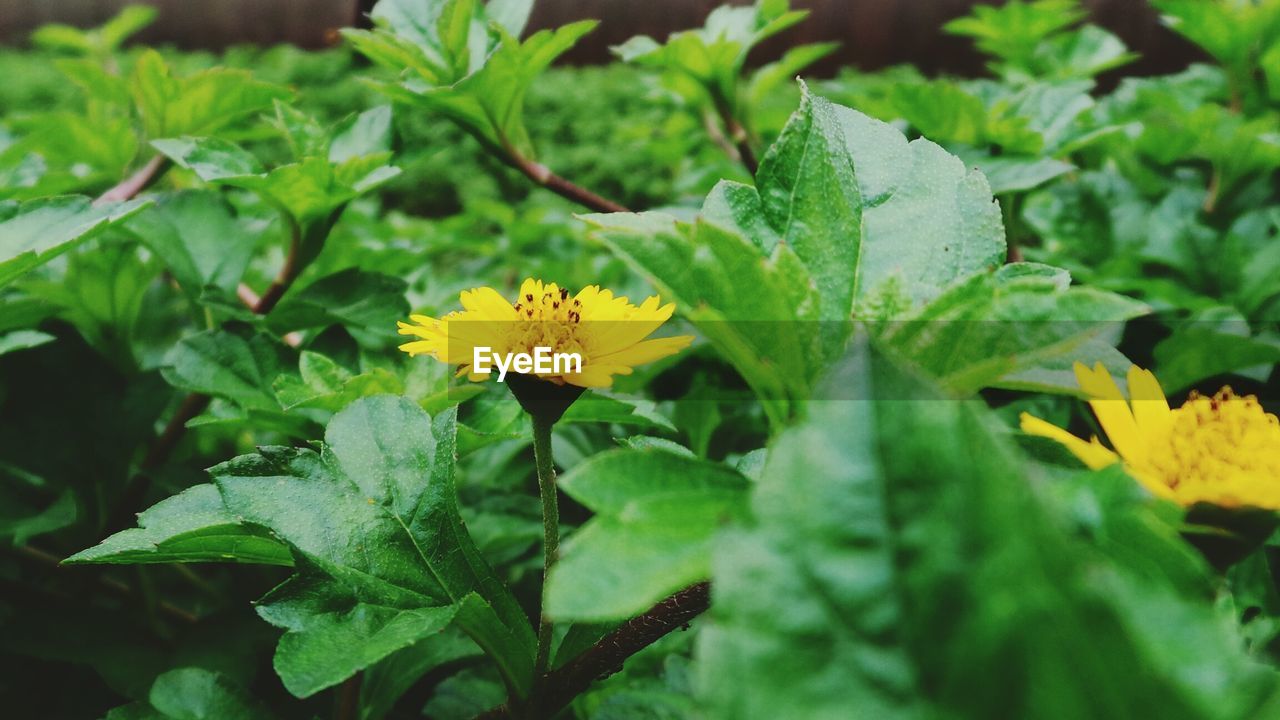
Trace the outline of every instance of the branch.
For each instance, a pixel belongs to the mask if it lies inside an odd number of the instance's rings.
[[[507,148],[501,156],[509,165],[518,170],[536,184],[549,190],[571,201],[597,212],[606,213],[631,212],[625,206],[602,197],[557,175],[545,166],[525,157],[512,148]]]
[[[710,583],[702,582],[689,587],[660,602],[647,612],[627,622],[568,663],[544,676],[535,690],[533,718],[548,718],[566,706],[598,680],[612,675],[620,670],[627,659],[678,628],[687,628],[689,623],[710,606]],[[475,720],[508,720],[513,717],[507,705],[502,705],[477,716]]]
[[[735,116],[729,103],[715,92],[713,101],[720,119],[724,125],[728,139],[731,143],[737,158],[754,178],[758,170],[758,161],[749,141],[749,134],[745,128]]]
[[[358,672],[339,685],[334,692],[333,720],[356,720],[359,716],[362,677],[363,673]]]
[[[107,191],[97,198],[94,204],[102,204],[110,202],[122,202],[132,199],[156,182],[169,169],[170,165],[169,159],[161,155],[157,155],[135,173]]]
[[[286,218],[290,225],[290,245],[284,263],[273,282],[251,307],[254,314],[265,315],[271,312],[290,287],[301,271],[301,266],[298,258],[302,242],[301,231],[296,222],[290,218]]]

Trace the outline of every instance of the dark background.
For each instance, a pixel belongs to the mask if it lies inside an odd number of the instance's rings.
[[[234,44],[289,42],[313,49],[337,42],[335,29],[358,22],[374,0],[0,0],[0,42],[22,44],[31,30],[44,22],[63,22],[80,26],[98,25],[124,5],[141,1],[161,8],[157,23],[136,38],[146,44],[172,44],[185,48],[219,48]],[[783,48],[796,43],[834,40],[841,43],[841,50],[814,69],[814,74],[827,74],[843,64],[869,69],[910,62],[928,73],[978,74],[983,66],[969,39],[947,36],[940,28],[947,20],[966,14],[976,0],[793,0],[793,6],[812,10],[811,19],[760,47],[755,55],[763,59],[776,57]],[[673,31],[700,26],[707,13],[724,0],[537,0],[530,30],[553,27],[584,18],[602,19],[602,25],[566,56],[569,63],[598,63],[610,59],[608,48],[640,33],[660,39]],[[1144,0],[1084,0],[1095,21],[1118,35],[1143,58],[1126,69],[1126,74],[1144,75],[1177,71],[1197,57],[1190,46],[1160,25],[1157,12]],[[750,0],[730,0],[745,5]]]

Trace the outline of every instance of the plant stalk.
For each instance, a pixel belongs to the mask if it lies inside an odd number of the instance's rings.
[[[559,533],[559,517],[555,470],[552,454],[552,432],[555,421],[542,414],[531,414],[533,430],[533,442],[537,475],[543,515],[544,545],[543,600],[540,604],[540,613],[535,664],[535,678],[539,678],[548,670],[553,627],[545,611],[545,596],[548,576],[558,557]]]
[[[122,202],[130,200],[160,179],[170,167],[170,161],[162,155],[157,155],[135,173],[108,190],[96,199],[94,204],[101,204],[109,202]]]
[[[518,170],[536,184],[595,212],[607,213],[631,212],[628,208],[614,201],[607,199],[556,174],[544,165],[525,157],[512,148],[507,148],[501,156],[509,165]]]
[[[478,715],[474,720],[509,720],[520,717],[548,718],[569,704],[598,680],[618,672],[629,658],[673,631],[685,628],[710,606],[710,583],[701,582],[679,591],[656,605],[647,612],[624,623],[587,650],[542,678],[538,694],[528,708],[517,708],[504,704]]]
[[[713,93],[713,103],[724,127],[727,139],[734,151],[736,157],[753,178],[757,174],[759,167],[758,160],[751,146],[749,134],[741,122],[737,119],[729,102],[719,93]]]

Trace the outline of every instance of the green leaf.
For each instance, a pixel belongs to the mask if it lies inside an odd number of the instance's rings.
[[[1183,593],[1165,577],[1120,564],[1064,524],[1060,510],[1045,497],[1045,482],[1000,435],[983,404],[950,400],[863,349],[857,347],[828,380],[833,390],[868,400],[811,404],[807,420],[775,441],[752,503],[755,521],[720,536],[715,549],[712,616],[699,635],[699,678],[714,717],[743,719],[783,717],[986,718],[1251,717],[1275,686],[1275,675],[1248,657],[1232,624],[1222,622],[1208,597]],[[1177,562],[1198,562],[1184,551]]]
[[[306,697],[340,682],[361,670],[423,639],[437,634],[454,620],[458,609],[452,605],[429,606],[430,598],[388,588],[382,588],[364,578],[348,578],[319,564],[315,567],[299,560],[299,574],[271,592],[258,602],[258,614],[272,624],[287,630],[277,648],[274,665],[289,691],[299,697]]]
[[[773,240],[759,215],[753,215],[751,208],[759,205],[752,189],[723,182],[708,200],[708,207],[744,203],[743,216],[757,219],[763,230],[751,236],[725,230],[708,217],[687,224],[660,213],[594,215],[583,218],[594,227],[593,235],[653,281],[666,300],[674,301],[680,309],[736,368],[765,404],[775,422],[780,423],[788,416],[791,399],[803,397],[822,357],[818,349],[819,333],[842,334],[843,323],[818,323],[818,297],[807,273],[790,245]]]
[[[360,692],[361,720],[380,720],[392,710],[397,700],[426,674],[445,665],[459,660],[472,658],[482,654],[476,644],[457,631],[447,631],[441,634],[426,638],[405,649],[391,655],[366,670],[361,681]]]
[[[379,106],[361,113],[341,123],[334,129],[328,152],[330,162],[340,164],[356,158],[387,153],[392,150],[392,110],[390,106]]]
[[[771,404],[806,396],[812,380],[843,345],[851,315],[894,316],[937,297],[945,288],[977,272],[1000,266],[1006,251],[999,210],[983,177],[927,139],[908,142],[895,128],[805,92],[802,104],[762,163],[755,188],[730,182],[720,182],[706,201],[700,219],[690,224],[656,213],[585,216],[600,240],[654,282],[733,364],[761,397],[770,401],[775,420],[789,412]]]
[[[407,283],[401,279],[382,274],[350,268],[321,279],[296,292],[289,293],[267,317],[267,325],[278,333],[337,325],[342,325],[363,345],[379,349],[396,342],[395,321],[408,315],[410,308],[405,298]]]
[[[67,50],[85,54],[107,55],[120,49],[127,39],[151,24],[159,14],[156,8],[144,5],[127,5],[100,27],[89,30],[81,30],[71,26],[54,23],[42,25],[31,36],[32,42],[43,48],[51,50]]]
[[[372,15],[378,27],[374,31],[346,30],[344,34],[357,51],[400,74],[398,81],[381,87],[394,100],[441,112],[500,155],[514,153],[529,160],[535,156],[522,119],[525,94],[533,80],[596,25],[596,21],[582,21],[551,30],[541,30],[521,42],[516,36],[525,23],[529,9],[528,0],[505,0],[483,9],[473,0],[382,0]],[[493,33],[487,35],[484,29],[490,19]]]
[[[266,620],[290,630],[276,654],[276,667],[289,690],[304,696],[340,681],[355,671],[455,622],[493,658],[513,691],[520,695],[528,691],[535,638],[522,610],[480,555],[459,517],[453,483],[455,423],[453,412],[441,413],[434,422],[412,402],[389,395],[357,400],[330,422],[322,452],[289,448],[261,448],[258,454],[238,458],[211,469],[228,511],[250,523],[266,528],[292,548],[300,573],[263,600],[258,610]]]
[[[270,110],[274,101],[290,98],[291,94],[287,89],[256,80],[246,71],[217,68],[202,71],[185,78],[176,78],[160,54],[154,50],[146,50],[136,61],[129,81],[130,90],[147,138],[158,139],[189,135],[210,135],[247,117]]]
[[[712,105],[723,104],[733,113],[737,113],[739,76],[751,50],[762,41],[800,22],[808,15],[808,11],[790,11],[790,0],[759,0],[747,8],[723,5],[712,10],[702,28],[673,33],[663,45],[646,36],[636,36],[612,50],[621,60],[663,69],[670,73],[693,81],[702,94],[702,98],[687,98]],[[831,51],[834,45],[810,45],[795,49],[773,66],[761,71],[764,84],[751,92],[763,91],[767,85],[785,78],[790,80],[802,69]]]
[[[234,143],[216,138],[202,138],[185,137],[153,140],[151,144],[158,151],[182,167],[192,170],[205,182],[214,182],[227,178],[262,174],[264,170],[255,156]]]
[[[17,330],[0,335],[0,355],[32,348],[54,341],[56,337],[43,332],[32,330]]]
[[[75,495],[68,489],[58,491],[43,478],[6,463],[0,462],[0,538],[6,538],[16,546],[25,545],[29,539],[67,527],[76,521],[78,514]]]
[[[124,175],[137,153],[139,145],[134,128],[127,117],[100,117],[78,113],[56,111],[12,119],[9,123],[22,137],[6,153],[23,153],[38,159],[42,165],[40,177],[32,183],[16,182],[27,187],[6,189],[5,194],[15,197],[30,197],[96,190],[113,185]]]
[[[228,292],[234,292],[257,248],[259,237],[238,222],[230,205],[220,194],[210,191],[186,191],[162,196],[150,210],[131,219],[126,228],[158,255],[183,289],[193,300],[198,298],[205,287],[213,286]]]
[[[313,156],[263,172],[255,157],[232,143],[214,138],[178,138],[153,141],[153,146],[180,166],[191,170],[207,182],[246,189],[258,194],[301,226],[329,220],[350,201],[397,176],[399,169],[386,163],[391,158],[388,152],[352,157],[335,164],[326,157]],[[349,144],[345,150],[356,150],[356,144]]]
[[[1198,45],[1220,62],[1239,80],[1246,79],[1256,61],[1255,52],[1272,47],[1280,37],[1280,4],[1269,0],[1258,2],[1201,2],[1197,0],[1153,0],[1153,4],[1162,14],[1161,19],[1169,27]]]
[[[890,99],[894,111],[922,135],[934,141],[951,145],[983,147],[996,144],[1006,152],[1024,154],[1038,154],[1045,144],[1044,138],[1029,126],[1028,118],[1011,112],[1009,106],[989,107],[984,99],[967,87],[947,80],[936,80],[928,82],[898,84],[892,87]]]
[[[21,203],[0,203],[0,288],[26,273],[68,251],[106,229],[119,225],[148,205],[147,201],[133,201],[119,204],[94,206],[87,197],[57,197]]]
[[[1234,328],[1217,326],[1213,323],[1194,320],[1190,323],[1176,328],[1171,336],[1161,341],[1154,349],[1157,371],[1162,385],[1167,392],[1174,393],[1187,389],[1204,379],[1218,375],[1260,369],[1263,381],[1280,361],[1280,339],[1275,336],[1250,336],[1246,325],[1242,322]],[[1203,388],[1210,393],[1215,388]]]
[[[149,703],[162,717],[174,720],[269,720],[275,716],[245,691],[219,674],[198,668],[184,668],[169,671],[156,678],[149,695]]]
[[[273,388],[282,407],[288,410],[303,408],[313,408],[336,412],[362,397],[384,394],[400,395],[404,392],[404,382],[396,375],[382,368],[374,368],[358,375],[353,374],[330,358],[315,352],[303,350],[299,357],[299,376],[279,375],[273,383]]]
[[[1070,372],[1073,362],[1082,362],[1090,366],[1118,354],[1104,341],[1101,346],[1111,351],[1103,357],[1092,356],[1098,346],[1089,343],[1110,340],[1111,345],[1118,341],[1125,321],[1150,311],[1145,305],[1120,295],[1086,287],[1070,287],[1070,276],[1063,270],[1030,263],[1008,264],[993,274],[977,276],[944,294],[911,318],[888,324],[880,337],[883,342],[939,381],[941,387],[966,395],[988,386],[1079,394],[1078,384]],[[1062,384],[1047,384],[1056,379]]]
[[[947,32],[974,38],[980,50],[1003,61],[994,65],[995,69],[1007,74],[1011,71],[1027,71],[1034,68],[1033,61],[1039,47],[1085,17],[1085,13],[1076,0],[1014,0],[1001,6],[979,4],[974,6],[970,15],[950,21],[943,27]]]
[[[162,374],[171,385],[186,390],[228,399],[247,409],[278,410],[279,406],[270,390],[272,381],[281,373],[284,364],[283,351],[278,342],[261,333],[246,337],[221,329],[198,333],[183,339],[165,356]]]
[[[568,540],[549,580],[546,596],[547,610],[557,620],[618,620],[636,615],[671,594],[709,576],[711,539],[722,524],[743,515],[749,483],[742,475],[725,466],[657,449],[653,450],[618,450],[599,454],[578,465],[557,481],[561,489],[594,512],[596,516]]]
[[[593,392],[576,400],[561,418],[560,422],[612,423],[649,429],[663,429],[673,431],[677,430],[669,419],[657,412],[653,402],[641,399],[607,395],[597,392]]]
[[[63,561],[70,564],[95,563],[128,564],[190,562],[238,562],[289,566],[293,564],[288,548],[260,529],[245,524],[226,510],[216,487],[210,483],[192,487],[157,504],[138,515],[138,528],[125,530],[111,536],[95,547],[80,552]]]

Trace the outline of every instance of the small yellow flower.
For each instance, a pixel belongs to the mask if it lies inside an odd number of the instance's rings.
[[[1025,413],[1020,417],[1023,432],[1059,441],[1090,468],[1097,469],[1122,461],[1127,472],[1155,495],[1188,506],[1202,502],[1228,508],[1249,507],[1280,510],[1280,423],[1276,416],[1265,412],[1255,396],[1236,396],[1228,386],[1210,398],[1193,393],[1181,408],[1171,409],[1153,373],[1134,366],[1128,371],[1129,399],[1125,398],[1108,372],[1099,364],[1092,370],[1076,362],[1075,374],[1113,448],[1109,450],[1095,438],[1085,441],[1045,421]]]
[[[580,372],[530,373],[546,381],[583,387],[611,387],[615,375],[630,375],[634,367],[672,355],[691,344],[692,336],[645,339],[673,315],[674,304],[661,305],[658,296],[650,297],[638,306],[597,286],[588,286],[574,295],[552,283],[544,285],[540,280],[525,279],[514,303],[507,300],[494,289],[483,287],[461,292],[460,300],[464,310],[452,312],[437,320],[423,315],[411,315],[412,323],[399,322],[399,333],[420,338],[399,347],[411,355],[428,354],[448,364],[455,364],[474,381],[488,376],[471,372],[476,348],[489,348],[493,354],[534,353],[541,347],[552,353],[576,353],[581,359]]]

